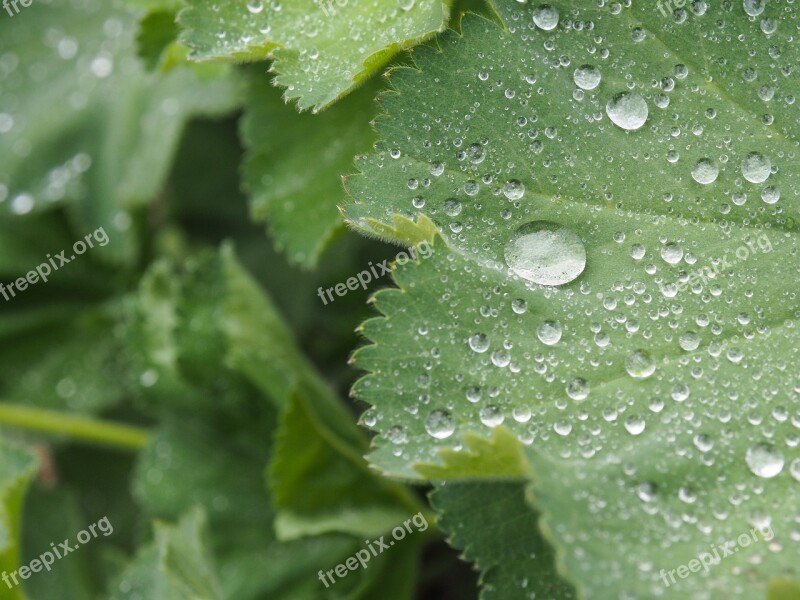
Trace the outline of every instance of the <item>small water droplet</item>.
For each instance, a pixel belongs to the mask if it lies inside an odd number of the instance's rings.
[[[503,188],[503,193],[506,198],[513,201],[521,199],[524,195],[525,191],[525,187],[523,183],[517,180],[514,179],[507,181]]]
[[[771,170],[771,162],[768,158],[757,152],[751,152],[744,159],[741,167],[742,173],[746,180],[752,183],[762,183],[769,177]]]
[[[706,452],[710,451],[713,447],[714,443],[712,438],[706,434],[698,434],[693,437],[693,442],[696,448],[702,452]]]
[[[567,385],[566,390],[567,395],[572,399],[576,401],[582,401],[588,397],[590,390],[589,384],[583,378],[575,378]]]
[[[624,425],[626,430],[632,435],[640,435],[645,429],[646,424],[644,419],[637,415],[632,415],[625,419]]]
[[[625,130],[635,130],[641,128],[647,120],[649,110],[646,102],[639,94],[631,92],[623,92],[613,97],[606,105],[606,112],[612,123]]]
[[[247,3],[247,10],[252,14],[258,14],[262,12],[264,7],[261,0],[249,0]]]
[[[449,216],[453,217],[457,216],[461,213],[462,209],[462,205],[456,198],[450,198],[444,201],[444,212]]]
[[[556,8],[548,4],[542,4],[535,9],[533,13],[533,20],[535,25],[541,29],[547,31],[554,29],[558,25],[559,19],[559,13]]]
[[[650,352],[646,350],[637,350],[630,354],[625,361],[625,369],[632,378],[642,379],[649,377],[655,372],[656,366],[656,361]]]
[[[593,90],[600,84],[601,78],[601,72],[596,66],[586,64],[575,70],[573,77],[576,86],[584,90]]]
[[[469,337],[469,343],[470,347],[474,352],[481,353],[485,352],[489,347],[489,339],[485,334],[481,333],[477,333]]]
[[[645,482],[636,486],[636,493],[640,500],[644,502],[652,502],[658,499],[658,489],[655,483],[649,482]]]
[[[692,169],[691,174],[692,178],[698,183],[705,185],[713,183],[717,178],[719,174],[719,168],[710,158],[704,158],[697,161],[697,162]]]
[[[789,467],[789,471],[791,475],[795,480],[800,481],[800,458],[796,458],[791,462]]]
[[[425,426],[427,433],[436,439],[445,439],[451,436],[455,430],[455,422],[450,413],[443,410],[434,410],[429,415],[425,422]]]
[[[527,311],[528,307],[527,302],[523,299],[519,298],[512,301],[511,306],[513,312],[517,314],[523,314]]]
[[[748,449],[746,453],[746,462],[749,468],[756,476],[764,478],[771,478],[776,476],[782,471],[784,464],[784,456],[768,443],[761,443]]]
[[[675,265],[679,263],[683,257],[684,253],[683,249],[678,244],[671,243],[661,247],[661,256],[664,261],[672,265]]]
[[[561,339],[562,333],[562,329],[559,323],[548,319],[540,324],[537,330],[537,336],[541,342],[547,345],[555,345]]]
[[[399,425],[395,425],[389,429],[387,433],[387,437],[391,443],[396,445],[403,444],[407,441],[407,435],[403,428]]]
[[[691,331],[687,331],[679,337],[679,344],[682,349],[686,351],[692,351],[698,348],[700,343],[700,339],[699,335],[695,332]]]
[[[743,0],[743,6],[745,11],[748,16],[754,17],[758,16],[762,14],[765,8],[765,0]]]
[[[481,409],[479,413],[479,418],[484,425],[488,427],[494,427],[502,424],[504,420],[504,416],[501,410],[495,406],[490,405]]]

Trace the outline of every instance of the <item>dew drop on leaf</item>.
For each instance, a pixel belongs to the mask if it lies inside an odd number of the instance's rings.
[[[451,436],[455,430],[455,424],[454,420],[449,412],[442,410],[434,410],[429,415],[425,423],[425,427],[428,434],[437,439],[445,439]]]
[[[705,185],[713,183],[717,178],[719,174],[719,168],[710,158],[704,158],[697,161],[691,172],[692,178],[698,183]]]
[[[252,14],[258,14],[262,12],[264,7],[261,0],[251,0],[247,2],[247,7],[248,11]]]
[[[751,471],[759,477],[766,478],[771,478],[776,476],[782,471],[784,464],[784,456],[769,444],[761,443],[748,449],[746,455],[746,462]]]
[[[747,155],[742,163],[742,173],[745,179],[752,183],[759,183],[763,182],[769,177],[771,169],[771,163],[768,158],[757,152],[752,152]]]
[[[505,184],[503,188],[503,193],[506,198],[513,201],[518,200],[522,198],[525,192],[525,187],[523,183],[517,180],[512,179]]]
[[[474,352],[481,353],[485,352],[489,346],[489,339],[485,334],[481,333],[477,333],[469,337],[469,346]]]
[[[691,331],[687,331],[680,336],[679,340],[679,344],[682,349],[686,351],[692,351],[698,348],[700,343],[700,339],[699,335],[695,332]]]
[[[511,302],[511,307],[514,313],[519,314],[523,314],[527,311],[528,307],[527,303],[524,299],[518,298]]]
[[[662,247],[661,252],[661,256],[664,261],[672,265],[678,264],[683,257],[684,253],[683,249],[678,244],[671,243]]]
[[[504,416],[502,412],[497,406],[490,405],[480,409],[479,418],[483,424],[488,427],[494,427],[502,424],[504,420]]]
[[[656,367],[656,363],[651,353],[645,350],[636,350],[628,356],[625,362],[625,368],[628,374],[633,378],[642,379],[649,377],[655,372]]]
[[[453,217],[457,216],[461,213],[462,209],[462,205],[456,198],[450,198],[445,200],[443,208],[445,213],[449,216]]]
[[[589,384],[582,378],[575,378],[567,385],[566,390],[567,395],[572,399],[576,401],[580,401],[585,399],[588,397],[590,390]]]
[[[576,279],[586,267],[586,253],[584,245],[580,238],[570,230],[556,223],[548,221],[534,221],[523,225],[514,232],[505,247],[505,259],[508,266],[514,273],[526,280],[543,285],[556,286],[568,283]]]
[[[562,329],[559,323],[551,320],[548,320],[541,323],[537,330],[537,336],[541,342],[547,345],[555,345],[561,339],[562,333]]]
[[[626,130],[635,130],[641,128],[646,121],[649,113],[648,106],[646,102],[639,94],[630,92],[623,92],[613,97],[606,105],[606,112],[612,122],[619,127]]]
[[[558,25],[559,19],[559,11],[554,7],[547,4],[542,4],[534,10],[533,17],[534,24],[539,28],[546,31],[552,30]]]
[[[743,0],[743,6],[745,11],[748,16],[754,17],[758,16],[762,14],[765,8],[765,0]]]
[[[798,458],[793,460],[790,464],[789,469],[790,474],[795,480],[800,481],[800,458]]]
[[[596,67],[588,64],[582,66],[575,70],[573,78],[577,87],[584,90],[593,90],[598,86],[601,80],[601,71]]]
[[[636,493],[640,500],[649,503],[657,500],[658,496],[658,488],[654,483],[650,482],[645,482],[636,486]]]
[[[641,416],[637,415],[632,415],[625,420],[624,425],[629,434],[634,435],[640,435],[645,429],[646,424],[644,420]]]

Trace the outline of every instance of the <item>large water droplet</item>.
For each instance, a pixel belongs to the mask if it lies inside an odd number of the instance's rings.
[[[746,455],[746,462],[751,471],[756,475],[763,478],[771,478],[776,476],[782,471],[784,464],[784,456],[772,446],[766,443],[762,443],[748,449]]]
[[[582,273],[586,265],[586,253],[584,245],[578,236],[568,229],[556,223],[548,221],[534,221],[523,225],[514,232],[505,247],[505,260],[510,269],[516,274],[529,281],[543,285],[557,286],[571,282]]]
[[[643,126],[647,119],[649,111],[646,101],[638,94],[630,92],[623,92],[613,97],[606,105],[606,112],[612,122],[619,127],[626,130],[636,130]]]
[[[752,183],[762,183],[769,177],[771,170],[771,162],[768,158],[757,152],[752,152],[743,159],[741,170],[746,180]]]
[[[656,368],[656,361],[650,352],[646,350],[637,350],[630,354],[625,361],[625,368],[630,376],[639,379],[643,379],[652,375]]]
[[[547,31],[554,29],[557,25],[559,21],[559,13],[557,9],[552,6],[547,4],[542,4],[534,10],[533,17],[534,24],[541,29]]]
[[[429,415],[425,423],[425,427],[428,434],[437,439],[445,439],[452,435],[455,430],[455,422],[450,413],[442,410],[434,410]]]

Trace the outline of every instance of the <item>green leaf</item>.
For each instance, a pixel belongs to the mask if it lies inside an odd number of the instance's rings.
[[[109,3],[92,1],[76,6],[61,0],[48,4],[34,3],[14,18],[0,20],[0,54],[7,57],[0,72],[3,83],[0,98],[2,129],[0,139],[0,200],[5,206],[2,218],[18,222],[21,216],[66,205],[80,237],[103,225],[112,241],[103,251],[109,260],[132,262],[136,249],[131,213],[159,193],[185,122],[195,115],[219,115],[234,109],[239,101],[236,73],[228,69],[224,77],[202,80],[190,69],[179,68],[166,75],[146,73],[134,53],[134,18]]]
[[[72,538],[88,524],[80,510],[76,495],[63,489],[48,490],[38,485],[26,497],[23,526],[23,549],[22,564],[28,564],[41,556],[43,552],[52,550],[50,544]],[[72,600],[93,600],[100,588],[91,577],[91,564],[92,554],[105,538],[93,539],[92,545],[84,546],[80,552],[72,553],[63,560],[56,560],[48,570],[33,575],[25,581],[25,591],[30,598],[39,599],[62,597]],[[114,526],[114,533],[119,534],[116,520],[111,516],[109,520]]]
[[[410,500],[396,494],[401,490],[389,482],[379,480],[363,460],[361,452],[344,444],[317,418],[307,400],[297,396],[283,414],[274,449],[274,457],[269,470],[269,479],[275,505],[279,511],[275,523],[276,533],[280,539],[290,539],[334,531],[349,533],[361,537],[375,537],[389,530],[408,517]]]
[[[431,481],[444,480],[468,480],[474,478],[489,478],[519,480],[525,480],[531,476],[530,466],[515,435],[505,427],[497,427],[492,432],[492,439],[487,439],[470,432],[464,434],[465,449],[440,448],[439,453],[442,464],[419,464],[414,467],[422,476]]]
[[[148,69],[153,70],[161,66],[164,59],[164,54],[172,51],[170,47],[176,40],[180,31],[176,21],[176,12],[169,10],[154,9],[147,13],[140,22],[136,40],[138,52]]]
[[[594,6],[564,0],[547,7],[504,0],[494,3],[505,27],[475,16],[463,19],[463,36],[444,34],[440,51],[420,48],[413,68],[392,71],[394,90],[383,97],[377,151],[358,163],[364,175],[347,180],[353,201],[345,211],[351,224],[371,235],[388,235],[398,214],[416,223],[427,215],[442,231],[431,256],[396,268],[397,289],[377,293],[376,306],[385,317],[366,322],[363,333],[374,343],[356,353],[356,363],[370,373],[355,386],[356,395],[373,406],[363,420],[378,433],[371,461],[390,475],[418,478],[417,463],[441,463],[440,448],[461,449],[469,432],[484,436],[502,421],[522,443],[533,470],[534,503],[562,568],[582,598],[765,598],[768,582],[779,577],[798,578],[794,519],[800,495],[797,435],[798,383],[791,366],[799,343],[796,325],[797,224],[800,174],[794,167],[800,131],[793,107],[798,91],[797,7],[768,5],[759,16],[760,3],[695,3],[666,18],[651,4]],[[759,538],[714,567],[665,585],[662,575],[729,541],[754,533]],[[397,452],[390,438],[399,427],[406,441]],[[770,542],[758,533],[769,525],[776,537]]]
[[[297,99],[300,110],[313,107],[315,111],[324,108],[360,85],[380,69],[396,54],[417,44],[445,27],[449,12],[449,1],[435,0],[379,0],[369,3],[346,0],[294,0],[287,2],[276,0],[238,0],[220,5],[210,0],[188,0],[189,7],[180,13],[179,21],[185,30],[182,40],[191,50],[190,57],[198,60],[221,59],[238,62],[274,59],[272,69],[276,74],[275,82],[286,89],[286,99]]]
[[[368,122],[376,115],[373,100],[379,87],[371,84],[355,92],[320,115],[299,114],[284,102],[263,77],[253,75],[247,101],[247,111],[242,122],[242,138],[248,150],[243,177],[250,194],[252,216],[259,221],[267,220],[277,248],[286,253],[290,261],[311,268],[342,226],[337,205],[345,201],[340,174],[353,171],[353,156],[371,149],[375,136]]]
[[[8,315],[8,321],[28,316],[31,322],[28,327],[10,331],[0,339],[8,342],[0,347],[0,396],[4,401],[51,409],[67,409],[73,412],[91,414],[113,407],[121,402],[126,390],[118,384],[127,374],[128,365],[127,356],[121,351],[126,345],[115,328],[120,317],[119,306],[111,305],[89,308],[76,315],[67,306],[53,307],[48,310],[24,310],[28,306],[22,305],[19,313],[13,312]]]
[[[769,592],[767,600],[796,600],[800,599],[800,585],[799,583],[786,580],[778,580],[771,582],[769,588]]]
[[[38,463],[34,455],[24,448],[10,443],[0,438],[0,574],[15,572],[19,566],[20,548],[19,529],[24,495],[38,468]],[[21,585],[13,585],[13,579],[9,579],[10,584],[4,581],[0,587],[0,600],[25,600]]]
[[[554,553],[538,529],[538,514],[530,509],[525,500],[525,483],[513,482],[448,483],[437,487],[431,496],[432,503],[441,514],[439,524],[449,535],[448,542],[464,552],[463,557],[473,562],[481,572],[481,600],[501,599],[506,600],[540,598],[570,600],[576,597],[573,590],[556,574]]]
[[[203,511],[195,510],[183,516],[175,526],[160,521],[154,524],[154,542],[140,551],[136,559],[121,577],[112,596],[112,600],[132,600],[140,598],[157,598],[165,600],[220,600],[224,598],[205,539],[206,520]]]
[[[219,565],[225,597],[243,599],[264,597],[309,598],[328,597],[317,571],[331,569],[359,549],[365,536],[379,536],[422,508],[399,484],[383,481],[366,465],[367,440],[346,410],[296,348],[291,333],[275,308],[226,245],[219,254],[205,254],[179,266],[158,262],[144,279],[134,307],[130,336],[137,351],[137,371],[144,384],[142,407],[161,416],[161,429],[141,455],[134,481],[134,495],[147,513],[159,518],[176,519],[187,506],[199,505],[208,512],[212,546]],[[393,565],[389,555],[370,568],[335,585],[342,598],[371,598]],[[405,562],[411,574],[420,546],[413,542],[393,559]],[[407,579],[392,591],[396,598],[410,598],[414,581]],[[263,477],[269,463],[269,488]]]

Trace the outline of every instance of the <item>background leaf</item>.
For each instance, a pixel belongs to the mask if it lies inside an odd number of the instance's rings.
[[[441,0],[419,0],[399,3],[395,0],[379,0],[369,3],[352,0],[295,0],[291,2],[272,0],[238,0],[221,5],[205,0],[189,0],[189,7],[180,13],[180,22],[185,30],[182,40],[192,50],[190,57],[199,60],[217,59],[254,61],[272,58],[276,84],[286,88],[286,99],[296,99],[300,110],[311,108],[318,111],[359,86],[382,67],[396,54],[431,36],[445,27],[450,4]]]
[[[369,123],[375,113],[373,101],[379,87],[370,83],[319,115],[298,114],[282,100],[261,75],[254,74],[250,83],[246,112],[241,125],[243,142],[249,148],[242,177],[251,197],[251,213],[257,221],[267,220],[278,249],[286,253],[290,261],[309,267],[315,265],[321,253],[343,227],[337,205],[344,201],[341,176],[353,170],[353,156],[371,149],[375,135]]]
[[[0,439],[0,571],[9,573],[9,579],[0,586],[0,598],[11,600],[24,600],[22,585],[15,585],[10,573],[18,571],[20,550],[19,527],[24,495],[31,480],[36,473],[37,462],[34,456],[26,450],[5,440]],[[23,580],[17,576],[17,581],[21,584]]]

